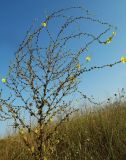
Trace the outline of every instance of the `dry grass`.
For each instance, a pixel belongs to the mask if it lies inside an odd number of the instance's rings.
[[[46,147],[48,160],[126,160],[126,103],[122,103],[120,104],[110,104],[96,110],[88,111],[82,114],[77,113],[70,121],[63,124],[58,130],[58,134],[52,140],[53,146],[52,144],[51,148]],[[18,135],[0,141],[0,160],[32,160],[29,153],[26,148],[23,144]],[[59,142],[55,143],[55,139],[59,139]]]

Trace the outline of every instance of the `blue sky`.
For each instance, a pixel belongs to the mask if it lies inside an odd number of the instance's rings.
[[[117,36],[113,40],[113,41],[110,45],[102,46],[97,45],[90,48],[89,52],[93,55],[92,64],[100,64],[98,65],[114,62],[119,60],[121,56],[126,56],[126,23],[125,19],[126,15],[126,10],[125,8],[126,4],[125,0],[118,1],[120,0],[84,0],[52,0],[54,1],[48,0],[20,0],[22,1],[14,0],[0,0],[0,78],[5,76],[7,72],[7,68],[9,64],[9,62],[13,60],[15,51],[18,49],[18,46],[23,39],[25,35],[26,31],[31,24],[34,18],[43,18],[46,14],[56,10],[70,6],[84,6],[91,11],[91,13],[96,15],[96,17],[108,22],[113,25],[118,27]],[[107,96],[111,96],[113,93],[117,92],[117,90],[122,88],[126,88],[126,82],[125,84],[126,74],[126,65],[120,64],[110,69],[103,69],[98,71],[90,72],[83,76],[83,80],[80,89],[88,95],[93,95],[96,99],[100,100],[104,100]],[[3,127],[3,125],[0,125],[0,131]],[[1,87],[2,85],[4,84],[0,83]]]

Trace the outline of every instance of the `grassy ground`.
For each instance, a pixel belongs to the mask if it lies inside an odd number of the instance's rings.
[[[58,143],[55,143],[48,157],[48,160],[126,160],[126,103],[117,103],[106,105],[104,107],[97,109],[93,109],[90,111],[84,112],[80,114],[76,113],[70,121],[65,123],[59,128],[57,137],[54,137],[54,139],[59,139]],[[0,160],[31,160],[29,153],[26,148],[23,144],[18,135],[1,140],[0,141]]]

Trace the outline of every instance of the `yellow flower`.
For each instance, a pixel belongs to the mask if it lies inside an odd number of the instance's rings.
[[[86,59],[86,61],[91,61],[91,57],[89,56],[87,56]]]
[[[112,42],[113,35],[114,37],[116,34],[116,32],[112,32],[112,36],[107,39],[104,43],[104,44],[108,44]]]
[[[108,44],[112,42],[113,36],[116,36],[116,32],[112,32],[112,36],[107,39],[104,43],[104,44]]]
[[[70,76],[72,77],[69,77],[69,80],[72,82],[74,82],[76,78],[74,76]]]
[[[46,21],[45,23],[44,21],[42,24],[43,27],[46,27],[47,25]]]
[[[33,145],[31,148],[32,153],[33,152],[34,154],[35,149]]]
[[[7,79],[6,78],[2,78],[2,83],[6,83],[7,81]]]
[[[78,64],[76,65],[77,69],[80,69],[80,64]]]
[[[104,44],[108,44],[112,42],[112,38],[114,37],[109,37],[104,43]]]
[[[122,63],[126,63],[126,57],[121,57],[121,61]]]

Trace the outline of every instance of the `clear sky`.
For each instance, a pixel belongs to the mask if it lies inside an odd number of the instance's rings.
[[[126,56],[126,10],[125,8],[126,4],[125,0],[118,1],[120,0],[60,0],[20,0],[22,1],[16,0],[0,0],[0,77],[4,77],[6,75],[8,66],[10,61],[13,60],[15,52],[18,48],[19,43],[23,40],[26,31],[31,24],[34,19],[40,17],[44,18],[47,12],[51,13],[53,11],[70,6],[84,6],[88,9],[99,18],[112,24],[113,25],[118,27],[117,36],[113,40],[111,44],[104,46],[96,46],[89,49],[94,58],[92,60],[92,65],[95,64],[100,65],[117,61],[119,60],[121,56]],[[110,96],[118,90],[122,88],[126,88],[126,65],[122,64],[118,64],[112,68],[99,70],[100,71],[91,72],[84,75],[81,87],[81,91],[85,92],[88,96],[93,95],[97,99],[102,100],[108,96]],[[0,133],[1,131],[4,125],[0,125]],[[4,85],[1,83],[0,81],[0,85]]]

